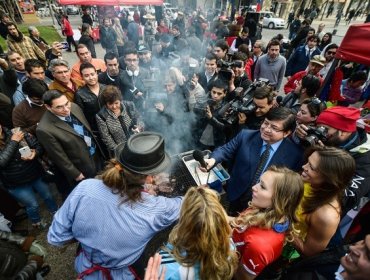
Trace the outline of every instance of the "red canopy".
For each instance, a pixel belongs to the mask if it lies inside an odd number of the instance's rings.
[[[370,65],[370,22],[365,24],[354,24],[349,27],[346,34],[341,43],[337,51],[335,58],[346,61],[350,61],[359,63],[367,65]]]
[[[62,5],[88,5],[93,6],[91,5],[104,6],[108,6],[129,5],[161,5],[163,4],[163,0],[58,0],[58,2]]]

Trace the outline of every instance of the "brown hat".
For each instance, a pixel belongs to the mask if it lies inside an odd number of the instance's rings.
[[[153,132],[141,132],[130,137],[125,145],[124,142],[116,147],[115,152],[115,156],[119,163],[125,168],[135,173],[147,175],[159,173],[163,171],[169,166],[171,161],[169,155],[165,151],[164,139],[160,134]]]
[[[325,66],[326,61],[325,57],[324,57],[320,55],[315,55],[315,57],[314,55],[310,61],[310,63],[314,63],[322,66]]]

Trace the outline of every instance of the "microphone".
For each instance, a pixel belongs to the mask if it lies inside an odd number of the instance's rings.
[[[203,168],[207,169],[207,165],[204,159],[203,153],[199,150],[194,150],[193,153],[193,158],[200,163],[200,164]]]

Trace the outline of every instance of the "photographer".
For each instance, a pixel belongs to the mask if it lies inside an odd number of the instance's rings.
[[[226,103],[225,100],[226,95],[228,86],[223,80],[217,79],[210,86],[211,88],[210,93],[211,99],[207,103],[201,117],[199,118],[198,123],[199,130],[200,134],[199,142],[201,147],[207,149],[213,150],[214,148],[224,144],[226,139],[225,134],[225,128],[226,124],[224,120],[225,108]]]
[[[350,185],[346,188],[343,203],[343,214],[354,207],[358,207],[360,202],[361,198],[369,195],[370,187],[370,146],[369,137],[364,129],[356,127],[356,123],[360,116],[360,112],[357,108],[336,106],[335,107],[329,108],[323,111],[316,120],[317,125],[316,130],[324,131],[316,134],[323,135],[317,137],[316,143],[333,146],[344,149],[350,153],[355,160],[356,166],[356,172]],[[307,132],[308,127],[302,124],[297,126],[296,134],[301,140],[305,139],[309,136]]]
[[[243,113],[238,113],[238,123],[239,125],[238,130],[246,128],[256,130],[260,129],[261,125],[263,122],[267,114],[273,106],[273,102],[274,98],[272,89],[268,86],[264,85],[266,86],[259,87],[254,91],[253,98],[254,110],[252,110],[250,115]]]

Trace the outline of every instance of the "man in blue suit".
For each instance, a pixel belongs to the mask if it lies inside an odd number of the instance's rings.
[[[252,192],[251,187],[259,181],[259,177],[268,167],[272,165],[288,167],[293,170],[299,171],[302,165],[303,157],[303,153],[302,149],[291,141],[288,137],[294,129],[295,125],[295,117],[289,109],[283,107],[279,107],[270,110],[261,126],[260,130],[243,130],[234,138],[229,142],[215,150],[206,161],[208,169],[216,164],[225,161],[231,162],[230,171],[231,177],[227,185],[227,196],[230,203],[229,212],[230,215],[236,215],[248,207],[248,203],[251,199]],[[265,156],[264,163],[261,162]],[[264,152],[268,149],[267,153]]]

